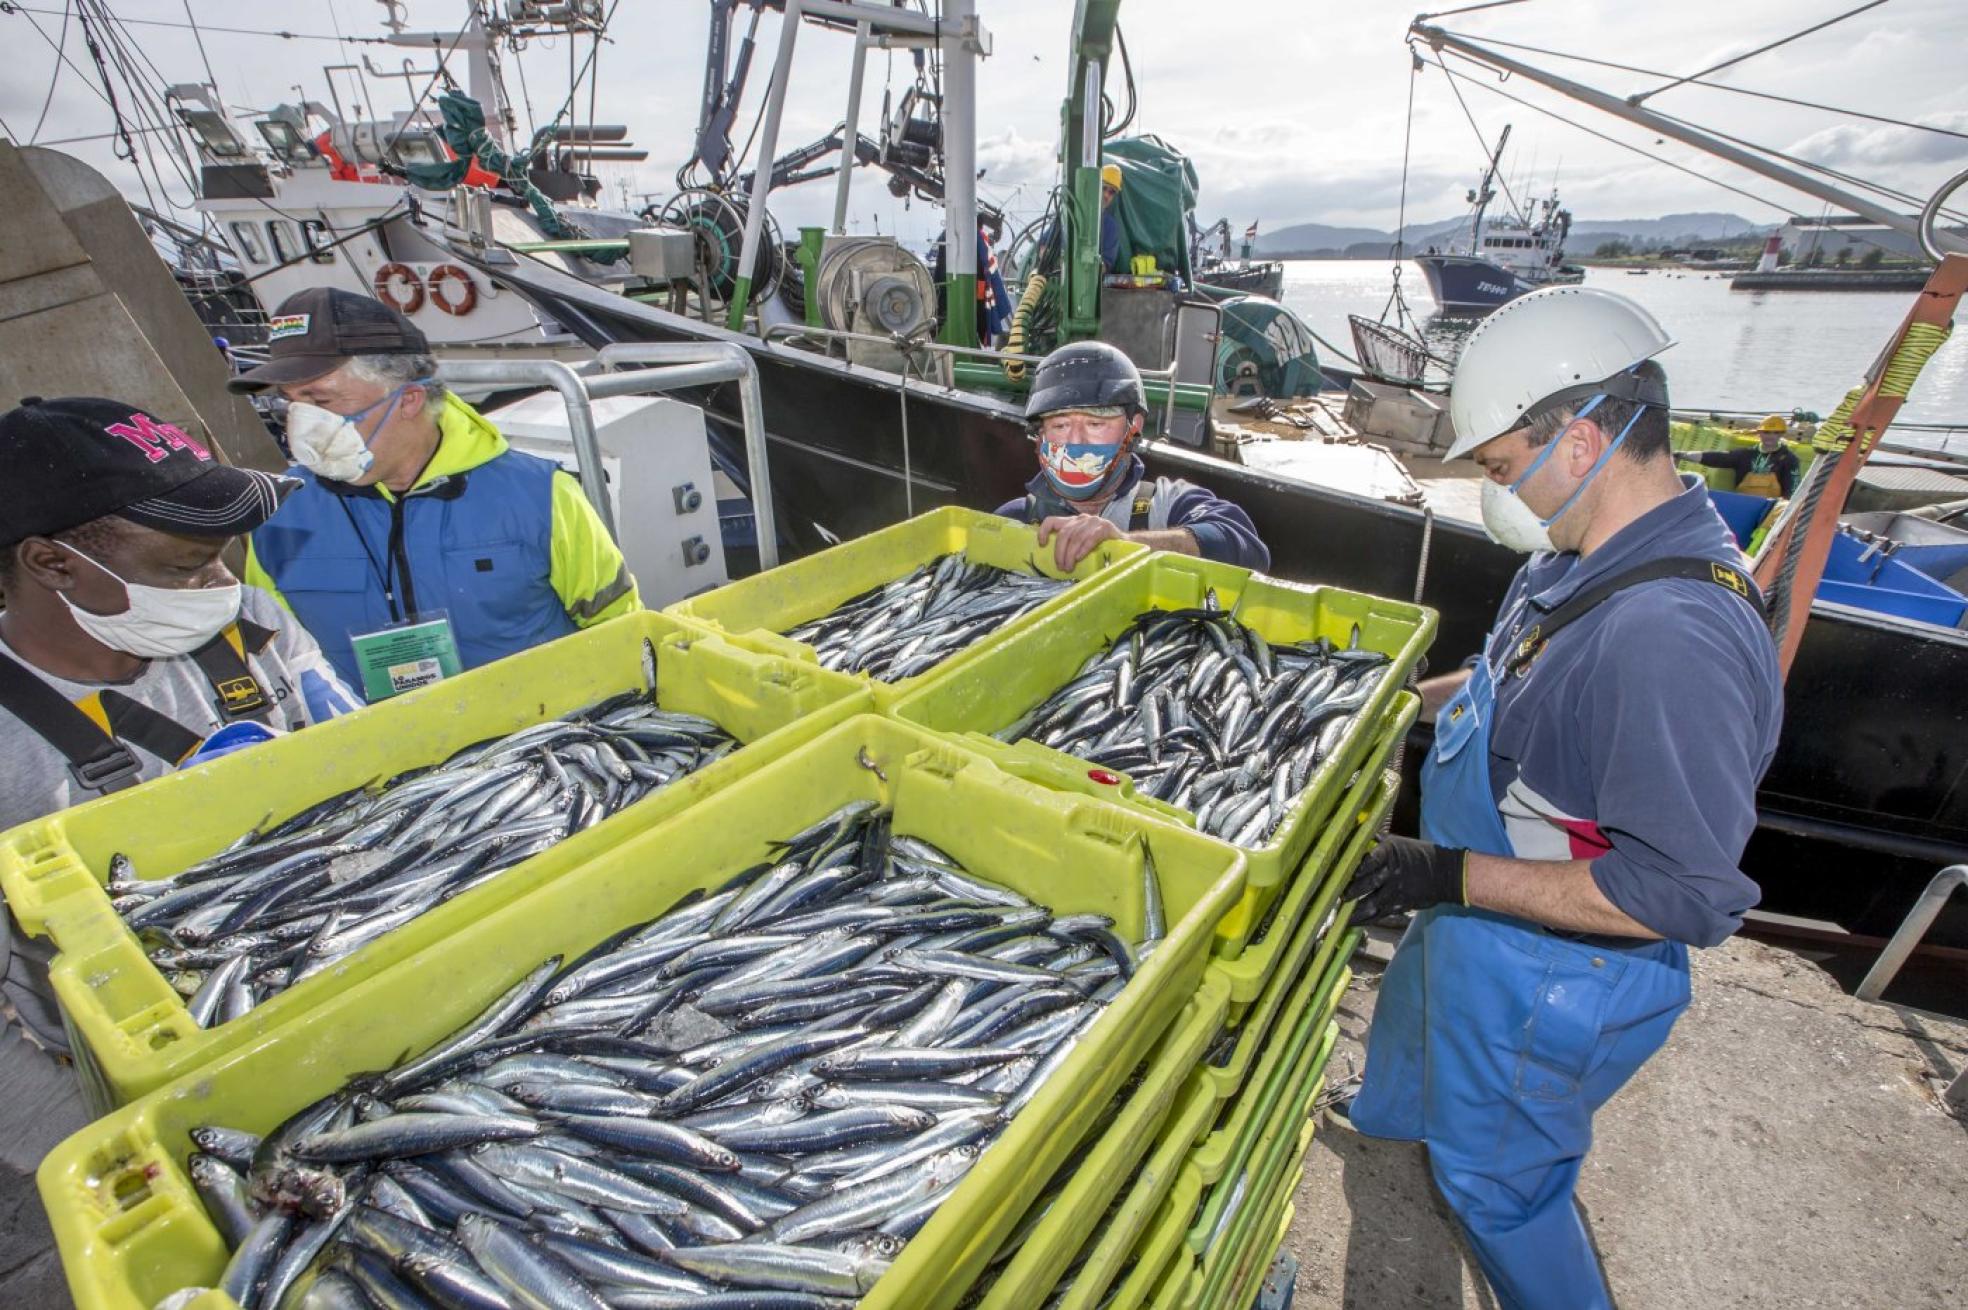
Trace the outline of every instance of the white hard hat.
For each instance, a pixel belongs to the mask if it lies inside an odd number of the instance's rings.
[[[1576,285],[1539,289],[1498,307],[1469,337],[1457,364],[1448,405],[1455,438],[1444,459],[1458,458],[1521,425],[1525,414],[1568,391],[1583,400],[1597,383],[1628,370],[1675,344],[1651,314],[1627,297],[1596,288]]]

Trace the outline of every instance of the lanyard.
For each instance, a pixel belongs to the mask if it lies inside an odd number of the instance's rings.
[[[407,560],[400,557],[379,561],[345,498],[337,496],[337,501],[362,549],[372,572],[382,590],[392,622],[402,622],[405,616],[396,599],[393,574],[400,559],[403,565],[406,601],[413,595],[409,584]],[[393,504],[391,513],[400,521],[401,509]]]

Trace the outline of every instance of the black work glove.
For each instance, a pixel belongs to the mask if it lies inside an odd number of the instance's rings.
[[[1364,856],[1341,898],[1357,901],[1351,922],[1362,925],[1404,911],[1425,909],[1442,903],[1465,904],[1464,870],[1467,851],[1388,834]]]

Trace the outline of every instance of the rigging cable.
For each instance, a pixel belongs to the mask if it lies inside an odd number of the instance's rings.
[[[188,24],[192,32],[206,72],[208,82],[217,90],[217,82],[197,23],[192,13],[189,0],[182,0]]]
[[[1743,62],[1820,31],[1884,4],[1888,0],[1869,0],[1855,8],[1741,55],[1735,56],[1688,76],[1679,78],[1651,91],[1628,96],[1628,103],[1637,108],[1648,98]]]
[[[416,119],[424,103],[441,79],[448,80],[447,63],[470,28],[471,20],[476,15],[476,3],[467,3],[467,13],[450,45],[439,58],[431,78],[417,98],[395,133],[382,145],[385,154],[394,149],[404,133]]]
[[[1818,173],[1902,203],[1918,206],[1924,202],[1924,198],[1908,194],[1842,171],[1804,159],[1764,145],[1657,111],[1650,111],[1667,121],[1695,130],[1704,132],[1749,150],[1768,155],[1792,166]],[[1968,216],[1944,207],[1940,212],[1960,220],[1968,220]]]
[[[390,45],[386,38],[368,37],[356,37],[344,38],[336,35],[301,33],[285,30],[252,29],[202,24],[203,30],[216,33],[271,37],[287,40],[347,41],[362,44]],[[61,11],[15,3],[10,0],[0,7],[0,12],[18,12],[52,17],[60,16]],[[180,22],[150,19],[119,19],[126,24],[187,30],[195,25]]]
[[[1692,78],[1683,80],[1689,84],[1710,90],[1721,91],[1909,129],[1968,140],[1968,132],[1773,93]],[[1673,77],[1670,73],[1584,55],[1486,36],[1478,38],[1452,32],[1447,34],[1472,41],[1649,77]]]
[[[33,145],[38,139],[51,105],[53,95],[58,85],[65,60],[58,59],[53,68],[50,81],[39,115],[28,143]],[[62,27],[56,48],[58,53],[64,48],[74,0],[65,0],[62,16]]]
[[[1408,91],[1397,226],[1393,254],[1392,285],[1388,304],[1383,306],[1379,321],[1385,325],[1388,308],[1396,308],[1398,326],[1406,329],[1409,317],[1401,285],[1405,255],[1405,204],[1408,183],[1415,85],[1424,63],[1410,42],[1407,48],[1410,55],[1410,81]]]
[[[1486,160],[1490,159],[1492,151],[1458,87],[1451,81],[1451,89],[1481,147]],[[1529,222],[1511,191],[1507,179],[1499,168],[1494,174],[1519,221],[1529,227]],[[1482,203],[1482,197],[1478,196],[1478,204]]]
[[[1115,39],[1119,54],[1127,95],[1127,110],[1119,121],[1105,128],[1102,139],[1118,136],[1134,122],[1138,107],[1138,97],[1129,54],[1121,26],[1115,23]]]
[[[1787,205],[1767,198],[1633,145],[1508,92],[1484,79],[1473,77],[1448,68],[1438,57],[1438,65],[1451,79],[1466,81],[1490,92],[1654,162],[1699,179],[1794,217],[1807,218],[1806,214]]]

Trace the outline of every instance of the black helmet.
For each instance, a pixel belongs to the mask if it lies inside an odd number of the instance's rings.
[[[1061,346],[1046,356],[1038,366],[1024,414],[1029,421],[1062,410],[1111,406],[1120,406],[1136,413],[1146,413],[1147,405],[1141,377],[1134,363],[1116,347],[1100,341],[1084,341]]]

